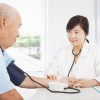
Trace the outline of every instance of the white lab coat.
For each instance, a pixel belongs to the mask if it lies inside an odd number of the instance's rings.
[[[96,46],[86,42],[85,40],[85,42],[82,49],[81,53],[76,63],[74,64],[69,76],[73,76],[77,78],[95,79],[100,82],[100,55],[99,50]],[[72,50],[73,48],[70,44],[69,46],[61,48],[57,53],[53,60],[52,61],[47,69],[45,74],[47,75],[52,74],[56,75],[60,78],[66,77],[67,76],[69,71],[74,59],[74,55],[73,57]]]

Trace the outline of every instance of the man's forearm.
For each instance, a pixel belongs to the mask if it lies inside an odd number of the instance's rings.
[[[42,87],[42,86],[38,84],[33,81],[27,76],[26,76],[25,80],[24,80],[20,86],[20,87],[25,88],[38,88]],[[32,79],[39,83],[44,85],[44,86],[48,87],[48,82],[51,81],[53,81],[48,79],[42,78],[31,76]]]

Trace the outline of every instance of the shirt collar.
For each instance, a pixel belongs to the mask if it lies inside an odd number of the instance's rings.
[[[0,47],[1,50],[3,55],[4,55],[4,50]]]

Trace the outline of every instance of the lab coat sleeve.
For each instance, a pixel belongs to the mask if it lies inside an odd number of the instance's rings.
[[[50,63],[48,67],[45,72],[45,76],[48,75],[52,75],[50,74],[57,75],[58,75],[59,71],[59,51],[58,51],[55,56]]]
[[[96,55],[95,68],[96,74],[96,78],[95,78],[99,83],[100,81],[100,49],[97,49]]]

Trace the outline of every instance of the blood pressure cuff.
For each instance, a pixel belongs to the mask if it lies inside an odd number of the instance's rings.
[[[13,61],[8,65],[7,70],[10,77],[11,82],[15,85],[18,86],[23,82],[26,76],[24,75],[24,71],[22,70],[14,64],[14,61]]]

